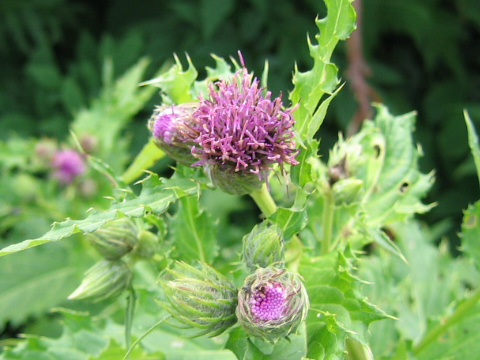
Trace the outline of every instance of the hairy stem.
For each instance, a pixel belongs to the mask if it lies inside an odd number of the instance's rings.
[[[330,250],[331,236],[333,223],[334,207],[334,202],[332,190],[328,189],[325,193],[324,199],[323,216],[322,232],[321,245],[321,255],[327,254]]]
[[[136,301],[136,294],[134,289],[130,286],[127,299],[127,303],[125,319],[125,338],[126,348],[130,348],[131,338],[131,332],[133,321],[135,307]]]
[[[167,315],[167,316],[161,319],[151,327],[134,342],[130,348],[129,348],[124,357],[123,360],[127,360],[130,354],[137,345],[156,328],[169,318],[170,318],[170,315]]]
[[[277,207],[267,188],[265,182],[260,189],[249,194],[253,199],[265,217],[268,217],[277,211]]]
[[[462,320],[473,307],[477,304],[480,299],[480,288],[478,288],[472,296],[468,299],[460,304],[455,310],[452,314],[443,320],[435,327],[425,334],[423,338],[418,344],[414,346],[412,350],[414,355],[416,355],[429,346],[433,342],[435,341],[443,334],[452,326]]]

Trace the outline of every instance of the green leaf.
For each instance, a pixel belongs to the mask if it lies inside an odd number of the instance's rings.
[[[185,196],[180,199],[178,210],[172,222],[172,232],[176,247],[181,255],[181,259],[187,261],[198,260],[211,264],[218,254],[218,248],[215,235],[215,228],[211,217],[206,211],[199,209],[199,204],[198,197],[194,195],[192,196]]]
[[[276,212],[269,218],[275,223],[279,225],[283,232],[284,238],[288,240],[294,235],[298,233],[306,226],[307,222],[307,217],[306,210],[302,210],[283,208],[278,208]]]
[[[67,244],[59,244],[45,248],[37,248],[32,251],[16,254],[4,259],[0,263],[0,309],[0,323],[4,324],[9,320],[14,327],[24,323],[28,316],[36,316],[63,302],[81,280],[83,274],[90,262],[84,251],[80,251],[78,244],[69,243]],[[48,257],[48,262],[40,259]]]
[[[472,121],[466,111],[464,111],[464,116],[467,128],[468,134],[468,141],[474,161],[477,172],[477,177],[480,184],[480,150],[478,136],[476,132]]]
[[[462,229],[460,236],[461,238],[461,250],[467,255],[472,258],[478,269],[480,269],[480,201],[478,201],[474,204],[469,206],[466,211],[465,209],[461,227]]]
[[[46,243],[63,239],[79,232],[88,233],[92,232],[99,228],[108,221],[114,219],[120,214],[132,217],[139,217],[148,213],[152,213],[158,215],[166,211],[169,205],[178,198],[190,194],[195,194],[198,190],[197,184],[191,181],[184,179],[170,179],[163,184],[152,188],[145,186],[139,196],[119,203],[115,203],[107,210],[102,212],[94,211],[86,218],[82,220],[74,220],[68,219],[60,223],[53,224],[51,230],[39,238],[26,240],[20,243],[11,245],[0,250],[0,257]],[[143,181],[146,184],[154,179],[155,175],[151,175]]]
[[[339,40],[345,40],[355,27],[355,12],[351,4],[352,0],[326,0],[327,18],[315,21],[320,33],[315,36],[318,44],[313,45],[308,37],[308,44],[310,55],[315,61],[312,70],[302,73],[296,67],[293,78],[294,88],[289,97],[293,104],[299,104],[294,114],[296,122],[297,138],[301,144],[305,141],[309,144],[322,122],[329,103],[336,94],[335,89],[338,83],[337,74],[338,70],[335,65],[330,62],[331,55]],[[319,102],[324,94],[330,94],[324,105],[316,111]]]
[[[404,220],[410,217],[415,213],[423,213],[429,210],[433,205],[423,205],[419,199],[426,194],[433,184],[433,173],[423,174],[418,169],[418,159],[421,153],[419,149],[414,146],[412,135],[415,118],[415,113],[410,113],[400,116],[392,116],[386,107],[377,104],[377,114],[374,120],[365,122],[360,133],[356,136],[360,141],[362,148],[362,163],[352,175],[364,181],[365,187],[365,195],[362,200],[364,209],[368,216],[368,226],[380,226],[390,222]]]
[[[142,83],[142,85],[152,85],[161,89],[165,94],[167,98],[163,97],[163,103],[170,103],[177,104],[194,101],[193,95],[191,91],[192,86],[198,74],[189,56],[187,54],[188,69],[184,70],[180,61],[175,54],[175,64],[171,66],[171,68],[159,76],[151,80]]]
[[[348,258],[342,253],[333,252],[318,258],[303,258],[300,264],[299,272],[303,276],[310,302],[310,310],[306,322],[308,350],[307,357],[316,359],[343,357],[345,349],[345,340],[350,337],[364,344],[365,341],[365,329],[370,323],[388,317],[383,312],[365,300],[356,295],[355,290],[359,281],[351,275],[352,263],[352,255]]]

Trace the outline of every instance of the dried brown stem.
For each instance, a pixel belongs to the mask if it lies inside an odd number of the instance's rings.
[[[347,129],[347,137],[357,132],[364,119],[370,118],[372,114],[371,103],[371,99],[373,91],[367,83],[365,77],[370,75],[370,69],[363,58],[361,29],[362,27],[362,4],[361,0],[353,0],[353,6],[357,14],[357,28],[346,42],[347,50],[347,54],[349,65],[345,75],[348,80],[358,106],[358,107]]]

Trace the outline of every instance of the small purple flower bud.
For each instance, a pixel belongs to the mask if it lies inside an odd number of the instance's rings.
[[[154,112],[148,123],[148,127],[154,138],[156,145],[166,153],[170,157],[182,164],[190,165],[197,160],[191,154],[191,148],[193,145],[193,139],[199,136],[194,129],[192,114],[195,110],[198,104],[190,103],[186,103],[174,106],[160,106]]]
[[[294,165],[298,163],[295,158],[298,152],[295,148],[293,127],[294,121],[291,115],[292,109],[284,109],[280,96],[272,100],[271,93],[261,88],[257,79],[252,77],[248,72],[241,58],[242,68],[235,73],[230,81],[221,80],[209,86],[209,97],[205,99],[200,98],[198,107],[192,115],[194,119],[193,127],[200,135],[193,141],[199,145],[192,148],[192,155],[199,159],[194,165],[202,166],[206,164],[221,171],[227,171],[230,176],[250,174],[255,174],[259,180],[266,180],[271,165],[277,163],[283,169],[283,163]]]
[[[307,293],[299,277],[283,269],[269,268],[258,268],[255,273],[245,279],[244,286],[240,289],[238,297],[238,304],[236,312],[239,323],[249,335],[261,338],[266,341],[273,343],[295,331],[298,326],[305,318],[308,312],[309,304]]]
[[[80,155],[74,150],[67,149],[59,151],[54,155],[51,165],[54,170],[53,176],[62,184],[68,184],[72,182],[74,178],[81,174],[85,171],[85,167],[84,162]]]

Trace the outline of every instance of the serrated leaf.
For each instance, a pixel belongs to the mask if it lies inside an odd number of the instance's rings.
[[[351,275],[352,259],[347,258],[341,253],[334,252],[319,258],[303,258],[300,264],[299,272],[303,276],[310,302],[310,310],[306,322],[308,350],[307,357],[316,358],[342,357],[345,350],[345,341],[348,336],[361,342],[365,342],[363,332],[367,325],[374,321],[386,318],[386,314],[365,300],[356,296],[355,291],[358,280]]]
[[[177,104],[194,101],[193,95],[191,92],[191,88],[198,74],[189,56],[185,55],[188,63],[188,67],[185,71],[180,61],[175,54],[175,64],[171,66],[171,68],[159,76],[151,80],[142,83],[142,85],[152,85],[161,89],[168,98],[163,97],[163,103],[170,103]]]
[[[315,36],[318,44],[313,45],[308,37],[308,44],[310,55],[314,60],[313,69],[302,73],[296,67],[293,78],[294,88],[289,97],[293,104],[299,104],[294,114],[296,122],[296,130],[299,143],[310,142],[321,124],[328,104],[335,95],[334,90],[338,83],[337,75],[338,69],[329,60],[338,41],[346,39],[355,26],[355,12],[351,4],[352,0],[326,0],[327,18],[315,21],[320,33]],[[314,115],[320,100],[326,93],[331,95],[323,107]]]
[[[211,264],[218,254],[218,247],[215,235],[215,228],[211,216],[203,210],[200,209],[197,196],[185,196],[180,199],[178,210],[172,222],[172,228],[174,243],[178,251],[181,255],[181,259],[188,262],[194,260],[198,260]]]
[[[101,212],[93,212],[86,218],[82,220],[74,220],[68,219],[60,223],[56,223],[52,226],[51,230],[39,238],[26,240],[20,243],[11,245],[0,250],[0,257],[6,255],[18,252],[36,246],[46,243],[63,239],[79,232],[89,233],[95,231],[108,221],[116,218],[119,213],[132,217],[139,217],[145,215],[145,208],[154,214],[158,215],[167,210],[168,206],[180,196],[194,194],[198,191],[198,187],[196,183],[185,179],[172,179],[165,182],[165,184],[154,188],[145,187],[140,195],[136,198],[113,204],[108,210]]]
[[[389,222],[404,220],[410,217],[415,213],[422,213],[427,211],[434,205],[423,205],[419,199],[426,194],[433,184],[433,173],[423,174],[418,169],[418,159],[420,155],[419,149],[414,146],[412,135],[415,118],[415,113],[410,113],[400,116],[392,116],[386,107],[377,104],[377,114],[373,122],[369,121],[365,122],[358,137],[362,137],[361,144],[365,163],[354,176],[364,181],[365,187],[365,195],[362,201],[364,209],[368,215],[368,226],[380,226]]]

